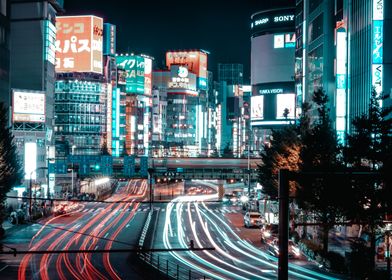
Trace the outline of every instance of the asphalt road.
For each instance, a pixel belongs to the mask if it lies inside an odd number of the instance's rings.
[[[16,248],[20,250],[71,250],[88,249],[93,250],[106,249],[135,249],[148,212],[144,210],[140,201],[144,199],[147,189],[147,180],[133,180],[128,182],[121,182],[115,194],[106,201],[126,201],[126,203],[103,203],[93,202],[79,203],[73,212],[43,220],[37,224],[21,226],[19,230],[15,230],[3,241],[7,246]],[[128,253],[71,253],[67,254],[48,254],[38,255],[30,254],[13,256],[9,255],[2,255],[0,261],[0,267],[1,279],[144,279],[145,275],[141,276],[141,272],[134,268],[131,264],[134,254]]]
[[[198,279],[203,277],[215,279],[277,279],[278,259],[268,253],[265,247],[251,239],[256,235],[244,233],[240,228],[226,217],[231,214],[242,213],[241,207],[233,207],[214,202],[208,202],[208,200],[216,200],[217,195],[207,194],[178,197],[166,205],[160,205],[158,218],[155,222],[156,232],[152,247],[179,248],[188,247],[192,239],[195,247],[199,248],[214,247],[215,251],[196,251],[160,253],[161,263],[166,260],[179,263],[183,268],[198,272],[198,275],[191,278]],[[336,277],[319,270],[315,264],[310,263],[304,259],[290,261],[290,270],[289,275],[290,279],[337,279]]]

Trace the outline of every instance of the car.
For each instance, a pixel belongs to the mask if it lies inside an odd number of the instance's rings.
[[[226,204],[235,204],[237,202],[238,198],[232,194],[224,194],[222,200],[223,203]]]
[[[67,213],[66,208],[66,206],[64,205],[60,205],[54,209],[54,216],[56,216],[63,215]]]
[[[264,224],[261,228],[261,242],[264,243],[268,243],[268,241],[272,240],[278,236],[279,226],[278,224]]]
[[[244,226],[247,227],[251,227],[260,226],[262,222],[262,221],[260,213],[256,212],[247,212],[244,216]]]
[[[301,255],[299,247],[291,240],[289,240],[288,243],[288,257],[291,258],[297,258]],[[268,244],[268,249],[267,249],[270,254],[276,257],[280,256],[279,255],[279,242],[278,238],[274,238],[271,243]]]

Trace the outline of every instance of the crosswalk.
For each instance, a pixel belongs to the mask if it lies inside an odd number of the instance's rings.
[[[226,214],[232,214],[241,213],[241,210],[237,209],[219,208],[211,209],[211,211],[215,213]],[[85,213],[94,213],[103,211],[106,208],[102,207],[99,207],[95,208],[86,208],[78,212]],[[127,211],[125,212],[129,212],[133,211],[133,208],[125,208],[121,209],[111,210],[111,213],[122,212]],[[137,209],[137,212],[146,212],[150,211],[150,207],[141,207]],[[167,208],[154,207],[154,210],[158,210],[161,212],[165,212]],[[182,211],[187,212],[188,210],[189,209],[183,208]],[[195,209],[191,209],[191,212],[195,212]]]

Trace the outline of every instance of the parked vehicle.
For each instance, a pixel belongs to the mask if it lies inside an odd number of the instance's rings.
[[[251,227],[260,226],[262,223],[262,219],[260,213],[256,212],[247,212],[244,216],[244,226],[247,227]]]

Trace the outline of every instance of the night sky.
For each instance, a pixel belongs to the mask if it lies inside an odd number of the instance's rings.
[[[180,49],[203,49],[210,52],[208,68],[216,75],[216,63],[244,63],[244,82],[249,82],[250,74],[250,15],[259,10],[283,6],[294,5],[294,0],[215,0],[183,1],[175,0],[171,1],[115,0],[104,1],[100,0],[65,0],[66,15],[73,15],[92,14],[103,17],[104,21],[117,25],[117,53],[131,52],[147,54],[155,58],[155,69],[163,66],[165,51]]]

